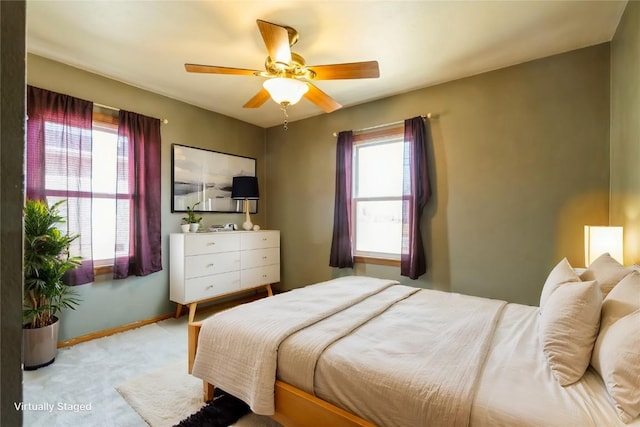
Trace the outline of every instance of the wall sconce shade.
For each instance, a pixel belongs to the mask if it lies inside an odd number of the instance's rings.
[[[619,226],[589,226],[585,225],[585,264],[587,267],[598,257],[604,253],[608,253],[619,262],[623,265],[623,227]]]
[[[274,101],[279,104],[288,105],[293,105],[300,101],[301,98],[309,89],[307,84],[297,79],[277,77],[266,80],[263,84],[263,87],[267,90]]]
[[[231,198],[236,199],[242,199],[259,200],[259,193],[257,177],[247,176],[237,176],[233,177]]]

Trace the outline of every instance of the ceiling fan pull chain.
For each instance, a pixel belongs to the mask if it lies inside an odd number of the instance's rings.
[[[281,109],[283,112],[285,117],[283,125],[285,131],[289,130],[288,129],[288,120],[287,105],[285,104],[281,104]]]

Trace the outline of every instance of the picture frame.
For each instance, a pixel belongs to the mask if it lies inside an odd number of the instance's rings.
[[[257,160],[253,158],[178,144],[172,144],[172,164],[171,213],[187,212],[187,206],[191,207],[199,202],[193,210],[199,212],[243,213],[243,200],[237,200],[231,199],[232,182],[234,176],[256,176]],[[258,210],[257,200],[249,200],[250,213],[255,214]]]

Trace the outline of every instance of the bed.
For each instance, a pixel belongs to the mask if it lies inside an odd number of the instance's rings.
[[[194,376],[203,379],[205,398],[212,394],[212,384],[247,402],[254,412],[271,416],[285,426],[319,425],[386,426],[639,426],[640,398],[640,329],[640,273],[618,270],[616,282],[626,283],[620,293],[607,283],[606,293],[593,277],[594,269],[579,275],[563,260],[549,275],[543,289],[540,308],[465,295],[408,287],[394,281],[358,276],[340,278],[294,290],[227,310],[189,327],[190,367]],[[621,333],[625,339],[622,363],[618,359]],[[620,378],[620,366],[612,366],[612,359],[621,366],[626,378]],[[606,350],[613,342],[617,351]],[[567,304],[568,297],[577,304]]]

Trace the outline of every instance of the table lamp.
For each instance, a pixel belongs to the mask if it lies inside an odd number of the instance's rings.
[[[250,230],[254,227],[250,220],[249,207],[249,200],[259,200],[259,194],[257,177],[247,176],[237,176],[233,177],[231,198],[236,200],[240,199],[244,199],[244,206],[243,208],[246,214],[245,221],[242,226],[244,230]]]
[[[623,264],[623,227],[617,226],[591,226],[585,225],[585,263],[587,267],[598,257],[604,253],[608,253],[619,262]]]

